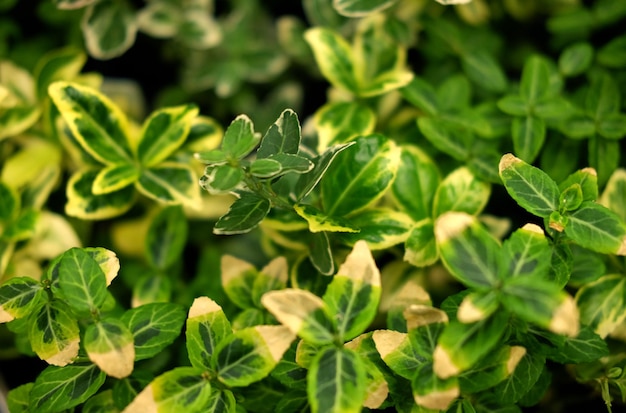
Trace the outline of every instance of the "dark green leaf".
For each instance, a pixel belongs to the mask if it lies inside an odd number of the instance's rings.
[[[593,62],[594,52],[593,46],[585,42],[580,42],[569,46],[562,52],[559,58],[558,64],[560,72],[565,76],[571,76],[569,77],[577,76],[585,72]]]
[[[312,160],[314,167],[310,172],[301,176],[296,185],[296,195],[295,199],[299,202],[307,196],[312,191],[322,178],[338,154],[354,144],[354,141],[342,144],[334,145],[326,150],[320,155]]]
[[[188,227],[187,220],[182,208],[177,206],[170,206],[162,209],[153,219],[148,230],[145,241],[145,246],[146,256],[151,266],[163,271],[170,267],[179,260],[183,251],[187,238]]]
[[[274,124],[272,124],[262,139],[261,144],[257,152],[257,158],[266,158],[272,155],[283,154],[292,154],[294,155],[298,153],[301,135],[300,125],[296,113],[290,109],[286,109],[281,114]]]
[[[84,315],[97,313],[104,302],[106,297],[106,278],[102,270],[96,261],[86,252],[79,248],[73,248],[64,253],[59,263],[58,274],[58,286],[61,290],[63,296],[72,309],[79,313]]]
[[[527,352],[518,363],[511,375],[495,387],[493,391],[499,401],[504,404],[513,404],[520,400],[524,395],[530,391],[539,378],[543,370],[546,361],[543,356],[535,355]]]
[[[514,119],[512,126],[512,137],[515,150],[519,157],[527,162],[532,163],[540,152],[546,137],[546,127],[545,123],[542,119],[535,116],[526,116],[528,117]]]
[[[24,317],[32,313],[37,312],[38,307],[41,305],[44,298],[44,292],[43,287],[40,283],[29,277],[15,277],[0,285],[0,322],[7,322],[15,319]]]
[[[230,160],[240,159],[245,157],[255,149],[260,140],[260,135],[255,133],[252,121],[245,115],[239,115],[229,126],[225,132],[221,148]]]
[[[437,117],[419,117],[418,124],[420,130],[429,141],[439,150],[456,159],[461,161],[466,160],[469,156],[470,151],[474,138],[473,134],[469,130],[443,118]]]
[[[569,222],[565,229],[566,235],[579,245],[597,252],[626,254],[626,225],[615,213],[599,204],[591,201],[586,201],[576,210],[569,214]]]
[[[231,206],[228,212],[216,222],[213,232],[217,234],[234,234],[245,233],[250,231],[260,224],[263,219],[269,212],[271,205],[269,200],[252,193],[244,192],[240,196]]]
[[[480,48],[469,53],[464,53],[461,57],[461,61],[464,71],[470,79],[481,87],[491,92],[500,93],[506,89],[507,85],[507,80],[502,68],[493,56],[487,50]]]

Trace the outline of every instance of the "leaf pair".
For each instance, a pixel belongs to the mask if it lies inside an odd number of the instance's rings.
[[[100,168],[79,170],[69,180],[67,189],[68,199],[66,209],[69,214],[86,219],[103,219],[121,214],[132,206],[135,194],[133,186],[141,193],[161,203],[196,206],[200,196],[195,173],[188,165],[167,160],[184,142],[191,128],[192,123],[199,110],[191,105],[166,108],[156,111],[144,122],[138,137],[132,136],[132,129],[126,116],[117,105],[96,90],[78,84],[66,82],[55,82],[49,88],[50,96],[69,128],[73,137],[85,151],[101,164]]]

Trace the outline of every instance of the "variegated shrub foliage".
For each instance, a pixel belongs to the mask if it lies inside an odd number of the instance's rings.
[[[37,54],[37,41],[29,58],[11,46],[18,30],[0,14],[0,361],[27,356],[41,359],[46,366],[32,382],[11,383],[7,404],[12,413],[77,412],[283,412],[344,413],[368,411],[471,413],[573,410],[585,401],[594,412],[626,404],[626,173],[621,155],[626,134],[626,36],[622,35],[626,9],[624,0],[529,0],[304,0],[297,2],[182,0],[42,0],[40,16],[76,44]],[[131,88],[116,89],[120,82],[84,69],[95,62],[140,52],[144,34],[163,47],[163,59],[178,66],[180,79],[146,106]],[[574,382],[589,387],[584,400],[570,398]],[[2,11],[15,7],[11,0],[0,2]]]

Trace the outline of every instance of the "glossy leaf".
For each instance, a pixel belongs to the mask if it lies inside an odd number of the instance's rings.
[[[225,292],[229,299],[237,306],[242,309],[254,308],[256,304],[252,293],[256,279],[260,276],[259,273],[254,266],[246,261],[240,259],[229,255],[223,255],[220,262],[221,276],[221,282]]]
[[[405,242],[409,235],[413,226],[413,220],[405,213],[388,208],[377,208],[373,209],[369,209],[351,217],[350,222],[361,230],[357,233],[341,233],[340,238],[350,245],[354,244],[359,240],[365,240],[371,250],[380,250],[390,248],[395,245]]]
[[[218,165],[210,165],[205,169],[204,174],[200,180],[200,186],[212,194],[230,193],[240,186],[245,176],[245,172],[241,167],[228,164],[220,164]],[[256,161],[257,162],[269,161],[264,159]],[[277,166],[280,171],[280,166],[273,162],[271,163]],[[255,170],[251,169],[251,173],[255,174]]]
[[[7,322],[27,316],[32,313],[36,312],[38,307],[42,304],[44,297],[44,292],[43,287],[40,283],[29,277],[14,277],[0,285],[0,322]]]
[[[489,184],[477,179],[466,167],[460,167],[451,172],[439,185],[436,191],[433,204],[433,216],[437,217],[448,211],[464,212],[468,214],[475,215],[482,211],[489,199],[491,192],[491,188]]]
[[[309,230],[314,233],[325,231],[330,232],[338,232],[359,233],[360,229],[358,226],[353,224],[351,220],[348,220],[341,217],[328,216],[313,206],[301,204],[293,206],[296,213],[308,222]]]
[[[79,74],[87,59],[86,54],[81,49],[73,47],[66,47],[64,48],[55,50],[47,53],[39,60],[35,69],[35,78],[36,82],[37,100],[42,101],[48,97],[48,86],[55,81],[60,80],[71,79]]]
[[[620,168],[614,171],[609,179],[599,200],[599,203],[607,207],[620,216],[622,221],[626,222],[626,169]]]
[[[416,404],[427,409],[440,410],[447,410],[453,401],[460,395],[460,391],[457,378],[455,377],[443,379],[437,376],[434,371],[432,363],[423,363],[416,371],[415,376],[412,381],[412,386],[413,396]]]
[[[139,278],[133,287],[131,304],[133,308],[136,308],[146,304],[167,302],[171,300],[172,292],[172,283],[169,278],[161,274],[145,274]]]
[[[307,376],[307,391],[312,412],[356,413],[361,412],[363,402],[366,396],[366,377],[363,364],[356,353],[347,349],[331,347],[326,347],[316,355],[310,367]]]
[[[510,154],[505,154],[500,161],[499,170],[500,176],[509,195],[522,207],[533,214],[544,218],[549,216],[551,212],[558,209],[558,203],[560,192],[557,185],[549,176],[539,169],[528,164],[522,160]]]
[[[559,346],[549,353],[547,357],[560,363],[566,364],[577,363],[592,363],[601,358],[609,355],[609,349],[607,343],[597,334],[593,332],[591,328],[583,326],[576,337],[567,337],[563,344]]]
[[[116,406],[113,394],[113,391],[110,389],[101,392],[90,398],[82,407],[82,412],[87,413],[115,412],[117,413],[119,411]]]
[[[137,147],[137,156],[140,163],[146,167],[151,167],[156,165],[168,158],[171,154],[183,144],[190,130],[192,121],[198,114],[198,108],[192,105],[180,106],[160,109],[152,113],[149,118],[145,121],[141,130]]]
[[[87,328],[83,339],[84,343],[84,347],[90,360],[108,375],[117,378],[124,378],[131,374],[134,366],[135,354],[135,350],[133,342],[133,334],[123,321],[111,318],[89,325]]]
[[[81,404],[98,391],[99,388],[103,385],[106,378],[105,373],[101,372],[97,366],[89,363],[90,364],[75,364],[63,367],[51,366],[47,367],[37,378],[30,393],[30,398],[32,401],[31,408],[35,411],[62,411],[66,409],[70,409]]]
[[[81,21],[81,26],[85,39],[86,46],[90,54],[95,57],[101,59],[108,59],[119,56],[131,47],[135,40],[137,29],[137,23],[134,17],[134,13],[128,4],[121,2],[115,2],[110,0],[100,1],[88,6]]]
[[[164,162],[156,166],[143,170],[138,182],[136,184],[137,189],[145,195],[159,202],[166,204],[181,204],[195,208],[199,207],[200,199],[200,193],[197,176],[192,168],[183,164],[172,162]]]
[[[28,413],[30,404],[30,393],[34,383],[30,382],[30,383],[23,384],[12,389],[8,393],[6,399],[6,403],[8,408],[10,412],[19,413]]]
[[[177,338],[179,337],[186,315],[182,306],[174,303],[150,303],[129,310],[124,313],[120,319],[128,328],[132,334],[135,352],[135,360],[141,360],[153,357],[161,352]]]
[[[80,337],[78,323],[67,305],[60,301],[52,301],[45,304],[37,313],[33,313],[28,332],[28,336],[33,351],[43,360],[50,364],[57,366],[65,366],[73,361],[78,354]]]
[[[106,194],[120,190],[131,185],[139,179],[140,172],[135,165],[129,164],[124,164],[122,165],[113,165],[103,168],[98,174],[93,182],[92,191],[93,195],[101,195]]]
[[[194,367],[205,370],[214,368],[211,361],[216,351],[219,344],[232,334],[232,328],[221,307],[215,302],[207,297],[200,297],[195,299],[189,311],[188,318],[186,322],[186,343],[188,356],[191,363]]]
[[[380,135],[372,135],[357,139],[355,144],[341,153],[339,162],[333,163],[322,180],[322,197],[323,211],[331,216],[343,216],[355,213],[365,208],[383,196],[392,183],[400,161],[400,149],[391,141]]]
[[[314,165],[310,160],[305,157],[293,154],[282,153],[278,153],[270,156],[266,160],[270,161],[274,161],[280,164],[281,168],[279,172],[273,175],[275,177],[284,175],[291,172],[299,174],[307,173],[313,169]]]
[[[330,275],[334,273],[335,268],[335,264],[328,236],[326,232],[322,231],[317,233],[310,233],[308,237],[309,241],[309,257],[312,264],[318,272],[324,275]]]
[[[258,159],[267,158],[272,155],[283,154],[297,154],[299,149],[301,134],[300,124],[296,113],[292,109],[287,109],[282,112],[280,116],[270,127],[261,140],[261,144],[256,154]]]
[[[114,192],[100,195],[93,194],[92,189],[92,185],[98,174],[98,170],[86,170],[75,173],[68,181],[67,186],[67,203],[64,209],[68,215],[84,219],[97,220],[111,218],[122,214],[131,208],[135,199],[135,192],[133,187],[129,186]]]
[[[295,334],[288,328],[284,326],[267,326],[262,325],[240,330],[225,338],[218,346],[215,356],[215,362],[218,373],[218,380],[230,387],[236,387],[247,386],[262,379],[268,375],[280,360],[295,338]]]
[[[296,200],[300,201],[306,197],[318,184],[338,154],[354,144],[354,142],[350,142],[348,143],[335,145],[327,149],[323,153],[312,160],[314,167],[310,172],[300,177],[296,185]]]
[[[626,318],[626,278],[620,275],[610,274],[584,286],[578,291],[575,298],[576,304],[580,311],[580,320],[582,324],[588,325],[593,328],[594,332],[603,338],[615,330]]]
[[[233,120],[225,132],[222,143],[221,149],[229,159],[240,159],[246,156],[254,150],[259,143],[260,139],[260,136],[254,132],[254,127],[252,122],[246,115],[240,115],[234,120]]]
[[[376,121],[376,116],[370,108],[357,102],[329,102],[316,111],[314,118],[315,125],[318,135],[318,150],[322,151],[334,144],[344,143],[352,140],[358,136],[367,135],[373,133]]]
[[[598,183],[596,171],[592,168],[584,168],[572,173],[563,181],[559,185],[559,189],[563,192],[568,188],[569,188],[573,185],[579,185],[582,193],[582,201],[596,201],[598,197]]]
[[[58,272],[58,286],[61,290],[64,297],[71,308],[79,314],[95,314],[105,301],[106,297],[106,278],[103,271],[95,260],[86,252],[78,248],[73,248],[64,253],[59,263]]]
[[[579,245],[597,252],[626,255],[626,224],[614,213],[608,209],[594,202],[588,201],[582,204],[579,208],[568,215],[569,221],[565,229],[566,235]]]
[[[59,81],[50,85],[49,94],[71,131],[74,137],[87,152],[100,162],[109,165],[131,163],[132,157],[128,141],[129,126],[127,118],[120,108],[107,97],[94,89],[73,83]]]
[[[148,229],[145,240],[145,245],[146,257],[150,265],[161,270],[165,270],[173,265],[181,256],[187,240],[188,226],[185,214],[181,207],[171,206],[162,209],[153,219]]]
[[[245,192],[241,194],[239,198],[231,205],[229,211],[217,221],[213,230],[215,234],[236,234],[245,233],[250,231],[260,224],[263,219],[268,213],[271,207],[269,200],[254,194]]]

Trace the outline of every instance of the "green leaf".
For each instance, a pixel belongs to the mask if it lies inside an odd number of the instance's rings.
[[[307,173],[313,169],[314,165],[310,160],[302,156],[296,155],[294,154],[281,153],[272,155],[266,160],[275,161],[281,165],[281,169],[278,174],[274,175],[275,177],[283,175],[290,172],[301,174]]]
[[[154,376],[153,374],[147,371],[137,370],[132,375],[123,379],[117,380],[113,386],[114,398],[118,410],[122,410],[133,401],[138,394],[153,380]]]
[[[559,70],[563,76],[574,77],[582,74],[592,65],[594,54],[594,49],[588,42],[579,42],[569,46],[560,54],[558,62]]]
[[[362,212],[350,218],[350,222],[361,230],[357,233],[343,233],[339,235],[342,240],[350,245],[354,244],[359,240],[365,240],[371,250],[379,250],[391,248],[393,246],[405,242],[409,236],[413,225],[413,220],[405,213],[389,208],[374,208]]]
[[[410,145],[402,145],[402,149],[400,162],[396,176],[391,188],[393,196],[400,210],[406,213],[416,222],[432,217],[432,210],[433,200],[441,179],[439,171],[433,160],[420,149],[416,146]]]
[[[581,324],[590,326],[600,337],[604,338],[618,327],[626,318],[626,279],[622,275],[610,274],[584,286],[577,293],[575,299],[580,312],[580,320]]]
[[[439,258],[439,253],[437,247],[434,231],[434,224],[432,220],[428,218],[417,223],[413,226],[409,235],[405,243],[405,249],[404,260],[418,267],[424,267],[435,263]]]
[[[546,278],[550,267],[552,255],[552,250],[543,230],[539,226],[532,224],[527,224],[517,230],[503,243],[502,248],[500,270],[500,279],[507,279],[517,277],[525,277]]]
[[[133,308],[141,306],[150,303],[161,303],[170,301],[172,293],[172,282],[168,277],[162,274],[145,274],[138,279],[133,287],[132,298],[131,304]]]
[[[467,286],[477,288],[494,286],[498,282],[499,268],[499,251],[500,247],[497,240],[483,227],[475,217],[461,212],[447,212],[436,220],[434,229],[438,247],[443,263],[453,276]]]
[[[330,275],[334,273],[335,265],[328,236],[326,232],[322,231],[317,233],[310,233],[308,237],[309,241],[309,257],[312,264],[318,272],[324,275]]]
[[[245,115],[239,115],[231,123],[225,132],[221,148],[226,155],[228,159],[234,160],[243,158],[252,152],[258,146],[261,136],[254,132],[254,127],[252,121]]]
[[[231,391],[226,389],[217,389],[213,388],[209,400],[203,409],[203,412],[210,413],[227,413],[231,412],[236,411],[236,401],[235,397]]]
[[[451,172],[439,185],[435,194],[433,206],[433,216],[436,217],[450,211],[464,212],[468,214],[475,215],[482,211],[489,199],[491,188],[489,184],[478,179],[472,174],[470,170],[464,167],[460,167]]]
[[[622,139],[626,134],[626,115],[619,113],[612,113],[604,116],[598,121],[597,128],[598,134],[603,137],[609,139]]]
[[[546,362],[545,357],[526,352],[521,358],[510,376],[493,388],[493,393],[498,401],[503,404],[512,404],[517,402],[530,391],[541,375]]]
[[[598,184],[596,171],[592,168],[584,168],[569,175],[564,181],[559,184],[559,189],[563,192],[568,188],[575,184],[579,185],[581,189],[583,201],[595,201],[598,197]]]
[[[366,396],[366,373],[362,362],[357,354],[350,350],[332,347],[326,347],[316,355],[309,369],[307,376],[307,391],[312,412],[357,413],[361,412],[363,402]]]
[[[27,383],[9,390],[6,400],[9,411],[15,413],[29,413],[30,409],[30,392],[35,383]]]
[[[311,48],[318,66],[321,72],[324,76],[333,86],[347,91],[358,96],[359,90],[359,86],[356,77],[356,72],[353,61],[353,55],[351,47],[345,39],[331,29],[322,27],[314,27],[306,31],[304,35],[305,39]]]
[[[417,369],[425,363],[432,362],[432,358],[422,356],[413,345],[407,333],[403,333],[391,330],[376,330],[373,334],[373,339],[377,350],[381,358],[384,362],[393,372],[406,379],[411,380],[415,375]]]
[[[135,350],[133,342],[133,334],[122,320],[110,318],[89,325],[85,331],[83,340],[85,349],[90,360],[108,375],[120,379],[126,377],[131,374],[134,366],[135,354]]]
[[[116,406],[114,398],[113,391],[111,389],[100,392],[96,395],[91,397],[82,407],[82,413],[108,413],[113,412],[117,413],[119,411]]]
[[[592,72],[590,79],[590,84],[585,97],[585,108],[588,114],[597,121],[606,115],[619,112],[620,108],[620,97],[619,88],[612,77],[606,72],[602,71]]]
[[[454,376],[472,367],[483,357],[494,349],[500,342],[501,338],[505,331],[509,316],[505,311],[496,312],[489,318],[473,323],[467,324],[456,321],[451,321],[440,337],[433,355],[434,361],[434,370],[438,377],[445,378]]]
[[[340,156],[341,162],[336,162],[329,168],[322,181],[322,197],[323,211],[330,216],[343,216],[355,213],[365,208],[382,197],[393,181],[400,161],[400,149],[391,141],[380,135],[369,135],[371,136],[358,138],[356,144],[342,152]]]
[[[527,103],[532,105],[546,95],[550,88],[550,69],[545,59],[537,55],[532,55],[524,64],[520,86],[520,95]]]
[[[260,224],[263,219],[269,212],[271,205],[269,200],[252,193],[244,192],[240,196],[230,207],[229,211],[217,221],[213,230],[214,234],[236,234],[245,233],[250,231]]]
[[[507,95],[500,99],[497,103],[498,108],[502,111],[510,115],[515,116],[525,116],[529,115],[530,110],[526,101],[522,97],[515,95]]]
[[[386,403],[390,401],[390,396],[388,380],[393,382],[395,378],[390,378],[391,373],[379,355],[373,338],[373,332],[368,332],[358,336],[358,337],[344,345],[345,349],[353,350],[358,354],[361,361],[363,363],[366,375],[366,397],[362,406],[371,409],[378,409],[383,408]]]
[[[108,166],[100,170],[93,183],[92,192],[95,195],[102,195],[117,191],[129,186],[138,180],[140,176],[140,172],[135,165],[129,164],[124,164],[122,165],[114,165]]]
[[[219,165],[211,165],[207,166],[200,180],[200,186],[211,194],[216,194],[229,193],[241,186],[245,176],[245,172],[241,167],[228,164],[221,164]],[[254,163],[263,162],[261,163],[266,163],[270,160],[265,159],[255,161]],[[270,161],[275,167],[278,166],[280,171],[280,165]],[[251,173],[255,174],[255,171],[251,169]]]
[[[37,100],[41,102],[48,97],[48,86],[55,81],[60,80],[71,79],[77,76],[86,62],[87,57],[83,50],[70,46],[48,52],[38,60],[34,73],[36,82]]]
[[[599,200],[599,203],[605,206],[617,214],[618,214],[622,221],[626,222],[626,170],[622,168],[619,168],[614,170],[609,179]]]
[[[0,222],[9,222],[15,218],[18,214],[20,210],[20,199],[16,191],[10,186],[4,182],[0,181],[0,195],[3,201],[0,204]]]
[[[211,399],[212,387],[209,380],[204,375],[202,370],[192,367],[177,367],[158,376],[145,388],[139,394],[123,411],[127,413],[142,411],[155,412],[194,411],[203,411]]]
[[[146,258],[151,266],[163,271],[172,266],[180,259],[187,240],[188,227],[188,223],[182,207],[176,206],[170,206],[162,209],[153,219],[148,229],[145,240],[145,244]]]
[[[464,323],[471,323],[485,319],[490,316],[499,309],[501,296],[498,291],[488,290],[478,290],[467,293],[460,304],[456,315],[458,320]]]
[[[419,117],[417,122],[420,130],[424,135],[436,148],[457,160],[463,161],[469,157],[471,148],[474,138],[473,134],[467,129],[447,119],[440,117]]]
[[[488,52],[482,48],[478,48],[470,53],[464,53],[461,57],[461,62],[464,70],[468,77],[482,88],[488,91],[496,93],[501,93],[507,88],[507,79],[502,68],[493,56]]]
[[[254,266],[246,261],[240,259],[229,255],[223,255],[220,262],[221,274],[221,283],[228,298],[241,309],[255,308],[256,304],[253,298],[252,290],[253,290],[255,281],[260,275]]]
[[[63,254],[58,264],[58,288],[60,288],[63,297],[72,309],[81,315],[96,314],[106,299],[106,278],[103,271],[95,260],[86,252],[79,248],[72,248]],[[55,292],[54,285],[51,291]]]
[[[580,207],[583,200],[583,195],[581,186],[578,184],[573,184],[564,190],[561,194],[559,198],[559,211],[570,211],[575,210]]]
[[[70,308],[63,302],[56,300],[47,303],[36,313],[31,316],[28,337],[33,350],[40,358],[50,364],[58,366],[65,366],[73,361],[78,354],[80,337],[78,322],[72,314]]]
[[[0,323],[7,322],[24,317],[32,313],[35,313],[42,304],[44,297],[44,291],[43,287],[40,283],[29,277],[15,277],[0,285]]]
[[[567,337],[564,343],[548,353],[547,357],[555,361],[563,364],[582,363],[592,363],[601,358],[609,355],[609,350],[606,342],[588,326],[582,326],[579,333],[576,337]]]
[[[81,27],[85,40],[86,47],[91,56],[100,59],[108,59],[119,56],[129,49],[134,42],[138,27],[134,12],[128,3],[122,2],[118,2],[110,0],[105,0],[94,3],[88,6],[81,20]]]
[[[507,154],[502,157],[499,166],[499,173],[506,189],[509,194],[518,204],[529,212],[540,217],[545,218],[549,216],[552,212],[558,209],[558,203],[560,192],[556,184],[549,176],[539,169],[530,165],[511,154]]]
[[[316,111],[314,117],[314,121],[318,136],[318,150],[322,151],[333,145],[350,141],[359,136],[370,134],[374,132],[376,121],[376,115],[369,107],[357,102],[329,102]]]
[[[480,364],[465,372],[459,376],[459,383],[463,392],[472,393],[477,393],[493,387],[511,375],[516,366],[519,361],[527,352],[526,348],[519,346],[508,346],[504,345],[493,351],[482,359]]]
[[[605,253],[610,253],[622,255],[626,255],[626,224],[612,211],[592,201],[586,201],[575,211],[568,215],[569,222],[565,229],[566,235],[579,245],[594,251]]]
[[[448,410],[452,402],[460,396],[460,391],[457,377],[443,379],[437,376],[434,371],[432,363],[424,363],[417,368],[416,372],[411,384],[414,399],[417,405],[429,409],[440,411]]]
[[[197,368],[206,370],[215,368],[211,361],[216,351],[218,345],[232,334],[232,329],[229,321],[220,306],[214,301],[206,297],[200,297],[195,299],[190,309],[186,324],[186,346],[189,359],[192,365]]]
[[[174,162],[163,162],[157,166],[143,170],[138,182],[136,184],[137,189],[146,196],[164,204],[181,204],[195,208],[199,207],[200,199],[200,189],[198,185],[198,180],[195,171],[189,166]]]
[[[182,306],[174,303],[150,303],[129,310],[124,313],[120,319],[128,328],[133,336],[133,341],[135,349],[135,360],[137,361],[154,357],[162,351],[176,339],[179,337],[186,315]]]
[[[93,194],[92,189],[93,183],[98,175],[98,170],[84,170],[77,172],[71,176],[67,183],[67,203],[65,207],[66,213],[71,216],[91,220],[98,220],[111,218],[122,214],[131,208],[135,199],[135,192],[133,186],[128,186],[117,191],[100,195]]]
[[[544,120],[535,116],[527,116],[523,118],[517,118],[513,120],[512,129],[512,137],[515,151],[520,158],[530,163],[534,162],[540,151],[545,141],[546,133],[546,126]]]
[[[328,286],[324,295],[323,300],[330,312],[334,316],[338,329],[339,336],[346,342],[365,331],[377,313],[381,295],[381,285],[380,272],[366,242],[358,241],[339,269],[333,280]]]
[[[424,111],[428,115],[434,117],[438,114],[440,104],[439,104],[437,95],[432,85],[425,80],[415,76],[411,82],[400,90],[404,99],[416,107]]]
[[[266,158],[272,155],[283,154],[297,154],[299,149],[301,134],[300,124],[296,113],[290,109],[286,109],[281,114],[279,118],[272,124],[263,137],[259,148],[256,155],[258,159]]]
[[[330,147],[321,154],[312,160],[314,167],[310,172],[301,176],[296,185],[296,200],[299,202],[305,198],[316,186],[320,181],[328,169],[335,159],[337,155],[349,147],[355,144],[353,141],[348,143],[335,145]]]
[[[127,117],[116,104],[107,97],[94,89],[74,83],[59,81],[50,85],[49,94],[72,133],[74,137],[87,152],[101,163],[108,165],[115,165],[132,163],[132,155],[128,140],[129,128]]]
[[[623,35],[615,37],[597,51],[597,60],[601,65],[612,68],[618,68],[626,66],[626,35]]]
[[[335,339],[337,328],[335,320],[329,315],[329,310],[322,299],[310,292],[305,290],[287,288],[280,290],[267,292],[262,298],[261,301],[263,305],[280,323],[289,328],[292,332],[310,343],[323,345],[333,343]]]
[[[141,130],[137,147],[137,157],[140,163],[145,167],[151,167],[157,165],[166,159],[177,149],[183,144],[190,130],[193,119],[198,115],[198,108],[192,105],[180,106],[160,109],[152,113],[144,123]]]
[[[219,380],[228,386],[235,387],[242,387],[247,386],[264,378],[268,375],[280,360],[285,352],[289,347],[295,337],[290,328],[283,326],[257,326],[237,331],[220,342],[214,356]]]
[[[313,206],[300,204],[293,207],[296,213],[307,221],[309,225],[309,231],[316,233],[324,231],[331,232],[342,232],[357,233],[360,231],[359,227],[353,224],[351,220],[348,220],[341,217],[328,216]]]
[[[613,171],[618,168],[621,154],[619,142],[602,138],[597,136],[594,136],[588,140],[588,163],[597,171],[598,179],[598,185],[603,186]]]
[[[278,161],[271,159],[264,158],[262,159],[257,159],[252,162],[250,166],[250,173],[255,176],[261,178],[268,178],[276,176],[282,171],[282,165]],[[220,188],[222,191],[234,188],[244,177],[244,173],[238,168],[227,165],[223,165],[216,168],[216,172],[218,169],[223,169],[226,167],[233,170],[231,174],[235,179],[228,179],[229,184],[227,188]],[[216,174],[212,183],[214,187],[216,184],[223,186],[222,181],[223,181],[222,177]]]
[[[333,0],[333,6],[338,13],[344,16],[351,17],[364,17],[373,13],[384,10],[392,5],[396,0]]]
[[[36,380],[30,393],[30,399],[32,402],[30,406],[33,411],[42,412],[62,411],[79,405],[95,394],[105,381],[106,375],[100,371],[98,367],[90,363],[88,364],[75,364],[63,367],[50,366],[40,373]]]

